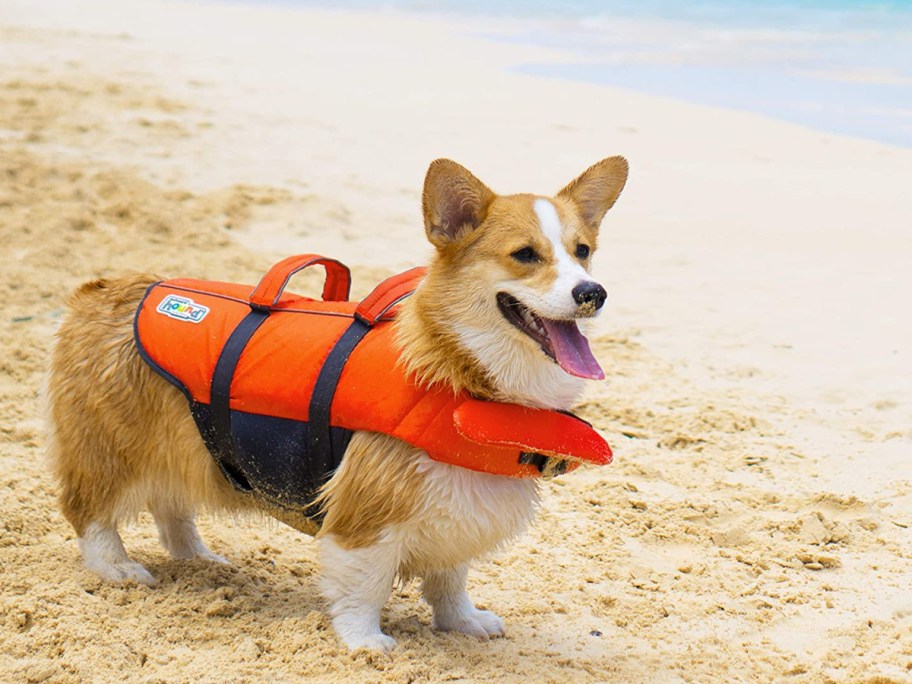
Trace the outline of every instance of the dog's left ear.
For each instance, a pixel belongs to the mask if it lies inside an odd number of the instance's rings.
[[[423,211],[427,238],[434,246],[440,249],[457,242],[484,221],[489,206],[496,194],[464,167],[448,159],[438,159],[431,163],[426,176],[423,193]]]
[[[557,196],[571,200],[578,208],[585,222],[594,228],[598,228],[607,211],[613,206],[625,185],[628,175],[628,162],[623,156],[615,156],[604,159],[593,165],[560,191]]]

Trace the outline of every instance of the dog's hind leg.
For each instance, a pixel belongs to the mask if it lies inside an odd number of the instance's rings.
[[[484,639],[494,636],[502,636],[504,632],[504,624],[501,618],[491,611],[478,610],[466,592],[467,564],[448,570],[429,573],[423,578],[422,589],[423,598],[433,607],[433,627],[443,631],[457,631]]]
[[[225,558],[210,551],[201,538],[196,527],[193,514],[174,504],[160,501],[150,502],[149,507],[153,515],[158,529],[160,542],[174,559],[188,559],[199,558],[224,564],[229,564]]]
[[[139,563],[131,560],[125,550],[120,536],[115,525],[98,522],[90,522],[79,537],[79,545],[87,568],[107,580],[118,582],[135,582],[151,586],[157,583],[156,579]]]
[[[92,474],[76,472],[60,467],[63,472],[61,498],[64,512],[78,534],[78,542],[86,567],[104,579],[116,582],[135,582],[148,585],[156,585],[156,580],[140,563],[132,561],[127,554],[117,529],[118,514],[116,510],[117,499],[124,496],[124,490],[120,488],[118,478],[114,477],[107,488],[89,486]]]
[[[104,579],[117,582],[136,582],[153,586],[157,581],[141,564],[131,560],[125,550],[117,528],[118,519],[133,512],[118,509],[128,509],[130,475],[120,459],[113,457],[110,449],[103,441],[90,434],[81,434],[76,420],[57,426],[50,435],[49,446],[61,488],[60,496],[63,513],[73,526],[78,536],[78,542],[86,567]]]

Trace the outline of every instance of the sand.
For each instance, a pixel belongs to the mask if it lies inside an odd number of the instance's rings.
[[[568,56],[486,39],[480,34],[510,27],[387,13],[347,13],[226,5],[8,1],[0,14],[0,681],[556,681],[565,682],[696,681],[912,681],[912,379],[911,256],[912,151],[818,132],[744,113],[711,109],[626,91],[518,75],[509,68]],[[353,266],[358,294],[395,269],[424,262],[428,252],[420,226],[419,193],[426,165],[438,155],[458,159],[498,191],[553,192],[590,163],[617,152],[631,159],[630,185],[604,225],[595,271],[612,295],[592,345],[609,379],[590,388],[579,410],[613,443],[617,462],[606,468],[580,471],[546,484],[544,509],[529,534],[471,571],[470,592],[507,621],[508,637],[487,642],[433,632],[414,583],[397,588],[382,618],[399,645],[389,657],[342,650],[320,608],[313,541],[275,522],[201,517],[202,535],[231,566],[171,561],[159,546],[148,515],[123,532],[128,550],[162,580],[157,589],[105,585],[81,567],[73,532],[54,505],[54,485],[44,464],[40,387],[67,291],[87,278],[136,270],[251,282],[278,257],[305,250],[340,257]]]

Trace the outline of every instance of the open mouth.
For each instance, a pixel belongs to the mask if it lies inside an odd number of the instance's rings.
[[[590,350],[588,341],[579,330],[575,320],[559,320],[542,317],[511,295],[501,291],[497,296],[498,307],[507,321],[538,344],[544,353],[562,368],[566,372],[574,376],[591,379],[604,379],[604,373]]]
[[[505,292],[497,294],[497,302],[501,312],[508,321],[539,344],[546,355],[556,362],[555,350],[541,318],[518,300]]]

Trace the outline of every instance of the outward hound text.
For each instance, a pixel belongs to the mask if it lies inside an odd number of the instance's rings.
[[[161,313],[175,319],[198,323],[209,313],[209,308],[197,303],[190,299],[170,294],[159,304],[156,310]]]

